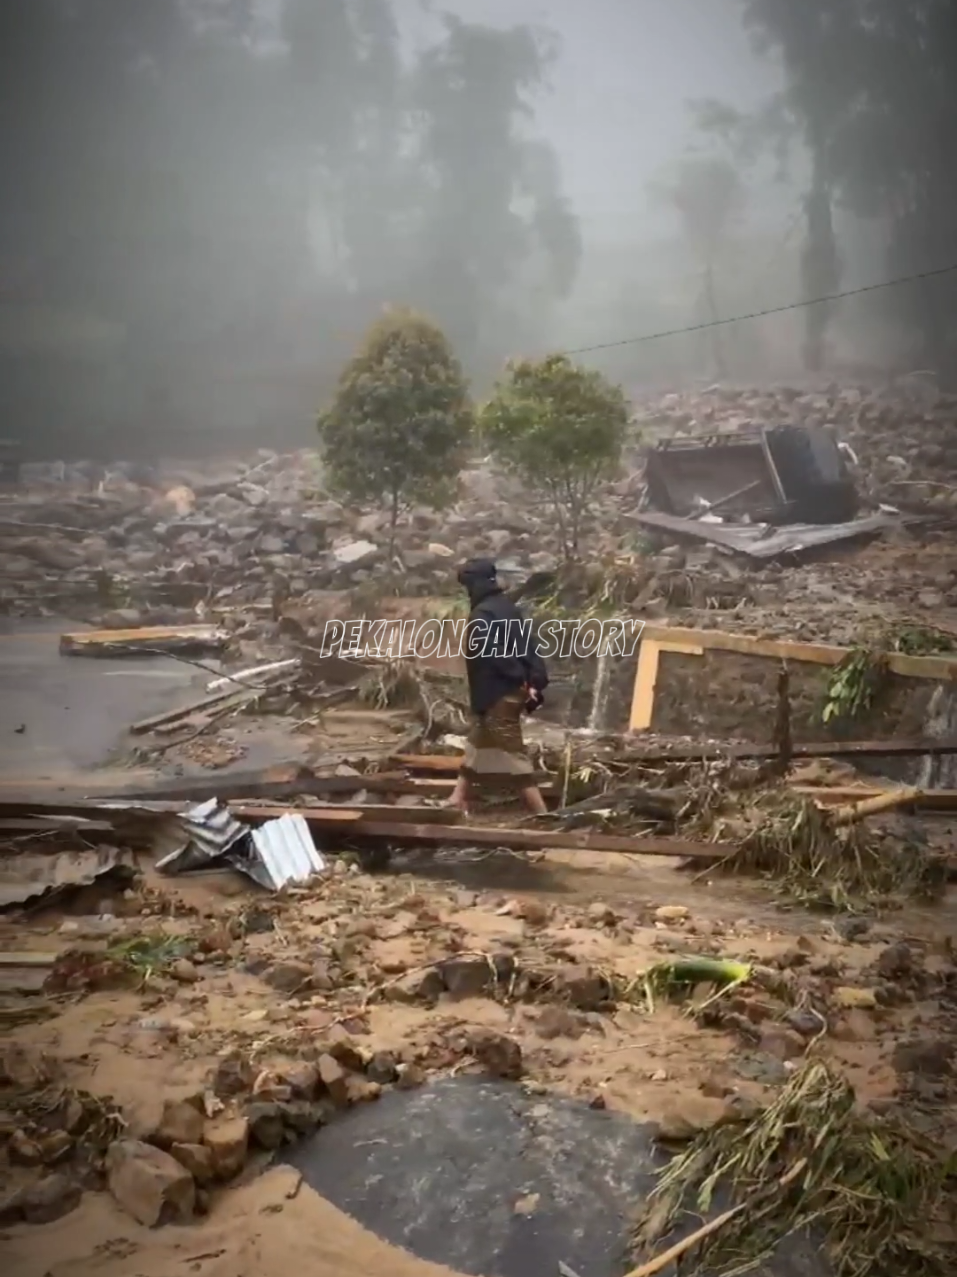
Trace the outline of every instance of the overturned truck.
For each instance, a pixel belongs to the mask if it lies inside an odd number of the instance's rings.
[[[832,430],[820,427],[783,425],[691,438],[675,438],[661,442],[648,454],[645,471],[648,501],[654,509],[683,518],[712,512],[724,519],[777,524],[832,524],[852,521],[858,512],[858,493],[843,450]]]

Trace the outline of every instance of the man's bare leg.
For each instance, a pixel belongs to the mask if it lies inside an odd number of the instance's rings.
[[[522,800],[531,813],[535,815],[544,815],[548,814],[548,809],[544,799],[539,789],[535,786],[531,786],[522,790]]]
[[[459,772],[455,786],[447,804],[451,808],[460,811],[464,814],[468,814],[469,789],[468,780],[464,773]]]

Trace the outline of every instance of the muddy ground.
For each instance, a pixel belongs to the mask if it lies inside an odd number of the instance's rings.
[[[881,1108],[903,1103],[937,1127],[955,1116],[951,1062],[957,1035],[957,992],[952,954],[955,904],[873,920],[819,918],[780,910],[762,889],[721,881],[691,881],[669,861],[554,852],[536,864],[513,854],[369,876],[342,862],[322,881],[283,900],[255,894],[230,873],[184,882],[159,879],[146,864],[141,880],[119,897],[80,901],[68,914],[52,911],[0,927],[0,950],[58,952],[61,992],[51,997],[52,1018],[15,1027],[5,1046],[8,1097],[25,1081],[49,1093],[65,1088],[113,1099],[135,1135],[155,1142],[177,1101],[209,1104],[225,1070],[245,1070],[245,1080],[212,1105],[218,1116],[243,1111],[251,1123],[246,1185],[236,1188],[211,1182],[200,1188],[201,1221],[152,1231],[140,1227],[104,1192],[87,1191],[78,1207],[51,1224],[8,1226],[1,1242],[18,1275],[121,1273],[276,1274],[297,1261],[319,1274],[372,1272],[382,1247],[304,1188],[290,1199],[290,1173],[266,1169],[276,1156],[266,1120],[300,1091],[320,1058],[340,1060],[345,1080],[331,1106],[375,1102],[383,1088],[412,1088],[437,1075],[473,1070],[516,1078],[516,1086],[559,1091],[686,1135],[770,1096],[809,1052],[836,1065],[852,1079],[861,1103]],[[629,984],[640,971],[675,954],[715,954],[759,963],[763,978],[717,1004],[718,1016],[693,1015],[694,1002],[652,1006]],[[4,1191],[15,1192],[54,1169],[13,1164],[43,1158],[53,1136],[11,1105]],[[123,940],[158,935],[182,940],[144,980],[89,965]],[[389,1271],[405,1273],[404,1260],[392,1254]],[[408,1261],[409,1274],[429,1271]]]

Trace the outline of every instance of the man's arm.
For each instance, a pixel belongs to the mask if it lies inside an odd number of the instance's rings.
[[[542,692],[547,688],[549,682],[546,665],[538,650],[538,638],[533,629],[530,638],[527,651],[524,655],[524,663],[527,673],[527,682],[529,686],[537,691]]]

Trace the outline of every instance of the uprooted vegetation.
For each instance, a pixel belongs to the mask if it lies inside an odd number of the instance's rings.
[[[730,847],[706,873],[758,875],[798,904],[841,911],[869,908],[905,898],[936,899],[943,893],[947,875],[946,866],[925,842],[898,827],[888,831],[862,818],[868,811],[854,804],[833,808],[821,807],[812,796],[796,792],[772,765],[747,768],[740,764],[672,765],[661,770],[569,756],[554,765],[573,794],[592,792],[568,810],[571,818],[604,828],[642,828],[688,835]]]
[[[889,837],[861,823],[841,823],[842,814],[822,809],[810,798],[777,787],[755,795],[731,818],[739,840],[737,850],[718,867],[728,872],[759,874],[771,880],[791,897],[807,905],[844,910],[897,897],[934,898],[944,889],[945,877],[940,861],[919,843],[896,836]],[[724,831],[723,816],[711,828],[716,834]]]
[[[800,1233],[820,1238],[836,1277],[943,1277],[953,1271],[954,1228],[957,1224],[957,1161],[945,1148],[898,1117],[860,1109],[850,1083],[822,1063],[811,1061],[798,1070],[772,1103],[748,1122],[721,1124],[702,1134],[665,1169],[640,1221],[636,1236],[641,1249],[655,1246],[688,1210],[708,1215],[720,1192],[730,1193],[731,1204],[721,1215],[689,1237],[679,1253],[694,1255],[684,1271],[691,1277],[733,1277],[768,1259],[782,1239]],[[638,1267],[632,1277],[661,1267]]]

